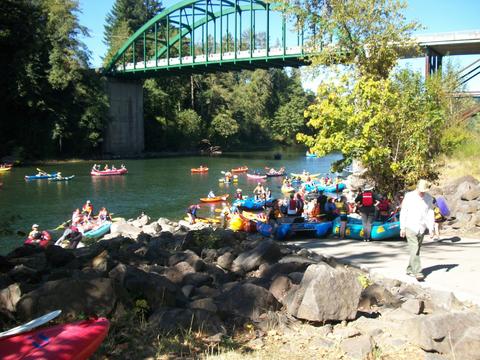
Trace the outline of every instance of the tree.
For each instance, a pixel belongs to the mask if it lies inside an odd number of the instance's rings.
[[[211,124],[210,131],[214,138],[222,142],[226,143],[228,139],[237,133],[239,129],[239,126],[235,119],[233,119],[230,112],[223,112],[216,115],[213,120]]]
[[[402,49],[414,46],[411,40],[411,33],[420,26],[414,22],[407,22],[402,12],[406,7],[406,2],[398,0],[297,0],[293,2],[289,0],[281,0],[281,7],[287,8],[287,12],[297,20],[297,26],[306,28],[310,38],[306,45],[318,53],[312,57],[314,65],[328,65],[337,64],[352,65],[356,67],[362,75],[383,78],[388,78],[390,72],[395,65]]]
[[[360,159],[367,170],[366,176],[375,180],[380,191],[393,193],[415,183],[419,178],[435,179],[437,175],[433,158],[444,150],[441,143],[442,134],[445,127],[445,109],[436,90],[439,79],[435,77],[424,83],[420,74],[409,70],[403,70],[393,74],[390,78],[377,80],[352,73],[343,74],[338,81],[328,81],[319,86],[316,102],[307,109],[305,113],[309,120],[307,125],[314,130],[313,134],[299,134],[297,137],[319,155],[325,155],[334,151],[340,151],[345,158],[336,165],[340,169],[354,159]]]

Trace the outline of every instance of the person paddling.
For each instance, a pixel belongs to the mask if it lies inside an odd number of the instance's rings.
[[[189,220],[190,225],[195,224],[197,216],[197,211],[200,207],[200,205],[196,204],[192,205],[190,205],[187,209],[186,213],[189,218],[190,222]]]

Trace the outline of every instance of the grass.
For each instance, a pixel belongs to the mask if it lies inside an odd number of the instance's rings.
[[[446,182],[462,176],[471,175],[480,180],[480,163],[478,160],[478,155],[480,152],[480,139],[473,138],[462,145],[450,156],[445,156],[440,159],[441,168],[440,171],[441,176],[440,177],[441,182]]]

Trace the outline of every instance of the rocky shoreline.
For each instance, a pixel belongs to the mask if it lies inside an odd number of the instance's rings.
[[[146,215],[134,220],[116,222],[107,237],[84,248],[72,250],[51,246],[44,250],[31,246],[23,246],[0,258],[0,325],[4,329],[57,309],[62,309],[62,321],[92,316],[107,316],[112,322],[111,333],[96,356],[100,358],[162,358],[161,350],[154,346],[160,334],[178,334],[201,333],[203,345],[219,344],[238,335],[240,328],[258,341],[272,330],[283,333],[307,322],[322,330],[322,347],[340,349],[348,358],[361,359],[385,346],[410,344],[428,359],[463,359],[476,359],[480,349],[479,309],[461,303],[450,293],[434,292],[392,280],[371,281],[368,273],[298,247],[279,243],[259,235],[212,228],[204,224],[190,225],[185,221],[175,222],[163,218],[153,221]]]

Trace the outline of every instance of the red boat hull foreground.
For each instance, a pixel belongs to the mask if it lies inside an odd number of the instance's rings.
[[[122,175],[123,175],[129,172],[128,171],[127,169],[119,169],[117,170],[110,170],[100,171],[92,170],[91,173],[92,176],[103,176]]]
[[[97,318],[99,319],[86,320],[37,329],[32,331],[8,337],[0,340],[0,359],[5,360],[35,359],[50,360],[81,360],[88,359],[98,348],[108,333],[109,325],[109,321],[105,318]]]

